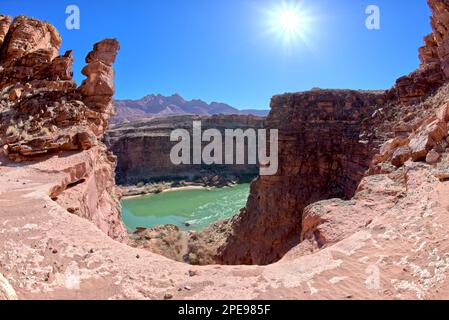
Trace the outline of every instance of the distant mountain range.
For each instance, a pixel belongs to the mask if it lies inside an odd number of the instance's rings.
[[[256,109],[239,110],[227,104],[214,102],[209,104],[201,100],[192,100],[188,101],[177,94],[171,96],[155,95],[149,95],[139,100],[115,100],[115,104],[117,112],[111,123],[118,124],[130,122],[137,120],[148,119],[162,117],[182,115],[198,115],[203,116],[223,114],[228,115],[233,114],[244,115],[267,116],[269,112],[268,110],[254,110]]]

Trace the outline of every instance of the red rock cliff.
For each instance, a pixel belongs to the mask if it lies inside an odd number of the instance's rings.
[[[433,33],[425,38],[425,46],[420,49],[421,65],[419,69],[407,76],[400,78],[391,90],[384,92],[364,92],[329,90],[316,90],[303,93],[275,96],[271,103],[271,112],[267,120],[267,127],[279,130],[279,170],[276,176],[260,177],[252,184],[250,196],[246,207],[233,221],[233,232],[218,252],[218,261],[225,264],[269,264],[277,261],[292,248],[312,236],[318,248],[326,244],[324,235],[316,230],[316,209],[310,208],[304,216],[304,210],[307,206],[320,200],[334,198],[351,199],[357,191],[362,192],[368,188],[359,185],[368,173],[391,172],[383,163],[389,161],[400,168],[407,160],[417,161],[438,162],[447,145],[447,104],[443,104],[435,117],[435,109],[443,103],[445,95],[443,89],[431,99],[427,99],[447,82],[449,77],[449,0],[435,1],[430,0],[429,4],[433,12],[432,21]],[[328,213],[338,214],[337,205],[326,206],[319,204]],[[359,224],[353,223],[345,230],[353,230]],[[354,208],[354,212],[363,212],[358,208]]]
[[[170,142],[170,135],[174,128],[192,131],[193,121],[201,121],[203,131],[212,128],[221,130],[224,134],[224,129],[240,129],[245,130],[249,128],[258,129],[263,128],[264,118],[254,116],[236,115],[196,116],[183,115],[164,118],[159,118],[115,126],[105,135],[105,141],[109,148],[118,157],[118,163],[116,173],[117,182],[122,185],[159,181],[182,180],[194,181],[205,177],[218,175],[222,177],[230,177],[243,179],[247,178],[252,179],[258,175],[258,165],[218,165],[214,166],[200,165],[173,165],[170,159],[170,153],[173,147],[178,142]]]
[[[78,89],[72,77],[73,56],[71,50],[60,56],[61,37],[56,29],[48,23],[23,16],[16,17],[11,24],[10,17],[0,16],[0,142],[4,153],[10,161],[21,162],[27,161],[42,162],[45,170],[66,173],[66,178],[62,184],[53,187],[48,194],[72,213],[88,218],[112,237],[120,240],[124,238],[125,231],[120,220],[119,204],[114,181],[115,158],[100,141],[108,125],[109,118],[113,115],[114,74],[113,65],[120,45],[115,39],[106,39],[96,44],[86,59],[87,64],[82,71],[87,78]],[[55,159],[66,159],[66,161],[52,161]]]
[[[407,76],[398,79],[396,85],[390,93],[396,97],[403,103],[415,103],[421,101],[430,92],[439,87],[449,79],[449,13],[448,9],[449,5],[449,1],[445,0],[427,0],[432,12],[431,24],[433,32],[424,39],[425,45],[419,49],[419,55],[421,62],[420,68]]]
[[[267,264],[278,260],[294,246],[300,242],[302,212],[307,205],[320,200],[334,197],[351,198],[369,165],[374,151],[375,135],[363,134],[366,120],[370,119],[377,106],[383,104],[385,99],[385,93],[369,92],[317,90],[298,94],[289,94],[273,97],[271,104],[271,112],[266,123],[269,128],[279,129],[279,172],[274,176],[259,177],[253,184],[247,207],[234,222],[234,232],[220,254],[220,262],[235,264]]]

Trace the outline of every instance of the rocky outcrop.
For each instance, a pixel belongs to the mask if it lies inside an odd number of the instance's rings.
[[[311,252],[333,245],[345,239],[369,226],[378,215],[379,211],[371,210],[367,210],[367,204],[374,203],[379,199],[383,199],[377,204],[378,210],[385,212],[392,209],[399,196],[404,190],[404,186],[405,182],[403,174],[393,174],[389,176],[387,175],[370,176],[363,178],[358,188],[354,197],[349,200],[333,199],[316,202],[306,207],[303,213],[302,218],[301,243],[312,247]]]
[[[119,49],[119,43],[113,39],[107,39],[94,45],[94,50],[87,55],[86,59],[87,65],[83,68],[82,72],[87,78],[80,87],[79,90],[83,97],[83,102],[92,110],[98,113],[99,116],[94,123],[96,127],[94,131],[97,135],[101,135],[107,130],[109,123],[109,119],[115,114],[112,98],[115,90],[114,85],[114,79],[115,75],[112,65],[115,61],[117,53]]]
[[[349,199],[353,196],[370,163],[377,143],[375,134],[363,131],[370,126],[373,114],[379,106],[385,103],[385,94],[381,92],[371,92],[316,90],[309,92],[277,96],[272,99],[271,112],[266,122],[266,127],[279,129],[279,170],[276,175],[259,177],[252,185],[250,197],[246,208],[234,222],[234,230],[226,245],[219,252],[219,261],[228,264],[268,264],[278,260],[294,246],[299,243],[302,230],[302,212],[307,205],[323,199],[338,197]]]
[[[28,54],[38,51],[43,52],[43,51],[47,52],[51,60],[57,57],[62,40],[58,32],[51,24],[34,19],[31,19],[25,16],[17,16],[8,29],[5,26],[9,23],[10,19],[7,17],[2,18],[2,34],[6,29],[8,31],[4,37],[4,42],[1,49],[1,56],[2,64],[7,64]]]
[[[431,165],[438,163],[442,158],[442,153],[449,151],[448,126],[448,120],[441,121],[435,117],[434,118],[430,118],[414,133],[405,141],[403,146],[398,146],[395,148],[390,148],[376,156],[374,163],[375,167],[383,163],[388,162],[397,167],[401,167],[409,160],[416,162],[424,161]],[[446,105],[443,106],[445,109]]]
[[[0,38],[2,42],[0,53],[0,144],[5,155],[14,162],[35,161],[46,163],[55,163],[55,158],[70,158],[73,162],[60,162],[54,167],[44,169],[64,173],[67,177],[61,185],[49,191],[49,195],[73,214],[77,214],[94,222],[102,230],[115,239],[124,240],[125,230],[120,220],[118,194],[114,182],[115,157],[106,149],[101,141],[113,111],[112,97],[114,92],[114,72],[112,66],[119,49],[119,43],[113,39],[106,39],[96,44],[86,58],[87,66],[82,70],[87,78],[79,88],[72,77],[73,52],[69,51],[60,56],[61,37],[56,29],[48,23],[23,16],[16,17],[9,27],[10,18],[2,16],[0,20]]]
[[[444,84],[446,79],[441,67],[441,63],[431,63],[420,66],[421,68],[407,76],[405,76],[397,80],[395,88],[390,92],[398,99],[400,103],[409,104],[419,103],[430,93],[435,91],[439,87]]]
[[[252,185],[251,192],[246,208],[233,222],[232,234],[218,251],[217,261],[227,264],[268,264],[279,260],[292,248],[305,241],[312,243],[319,248],[339,241],[367,225],[372,215],[352,216],[345,208],[349,205],[347,201],[361,197],[368,198],[377,188],[370,186],[371,193],[363,192],[366,184],[373,181],[381,185],[375,178],[370,179],[369,175],[392,173],[395,167],[401,167],[408,161],[426,161],[431,165],[443,160],[448,144],[447,107],[447,93],[446,52],[449,10],[449,1],[430,1],[428,1],[433,13],[432,20],[433,34],[425,38],[426,45],[419,50],[422,64],[418,70],[398,80],[394,88],[384,93],[369,93],[329,90],[318,90],[297,94],[287,94],[274,97],[271,103],[271,112],[266,122],[267,127],[279,129],[279,170],[276,176],[258,178]],[[395,197],[399,191],[393,187],[383,198]],[[318,201],[331,198],[344,199],[324,204]],[[351,205],[351,210],[363,211],[355,205]]]
[[[432,11],[431,23],[433,31],[433,39],[426,38],[426,47],[430,49],[432,58],[434,59],[438,56],[441,67],[445,75],[446,79],[449,79],[449,1],[445,0],[428,0],[428,3]],[[428,57],[429,56],[421,55],[424,64],[427,64],[433,60]]]
[[[416,106],[417,110],[426,109],[428,112],[416,113],[413,123],[406,123],[414,130],[402,129],[395,132],[393,126],[401,123],[406,107],[388,102],[381,103],[383,96],[359,95],[357,99],[367,113],[362,112],[359,120],[353,118],[358,113],[353,109],[346,114],[343,101],[357,93],[332,91],[317,93],[313,92],[275,97],[272,102],[272,110],[266,125],[280,128],[279,154],[279,173],[273,177],[260,177],[252,184],[250,196],[246,207],[232,222],[232,231],[225,244],[218,249],[216,261],[226,264],[253,264],[264,265],[277,261],[293,248],[301,254],[309,254],[333,245],[364,229],[382,212],[392,209],[408,187],[409,168],[417,169],[412,163],[423,162],[435,166],[435,176],[442,181],[448,180],[445,167],[449,151],[447,109],[448,93],[447,86],[443,86],[421,106]],[[334,96],[335,113],[326,114],[315,103],[326,96]],[[390,114],[377,117],[384,108],[391,109]],[[376,210],[369,209],[376,202]],[[288,118],[287,122],[276,120]]]
[[[205,229],[200,231],[183,231],[175,225],[163,225],[148,229],[143,228],[139,228],[129,237],[128,242],[132,247],[144,249],[176,261],[186,263],[193,265],[213,265],[216,261],[216,255],[218,248],[222,246],[227,238],[230,234],[232,224],[230,220],[216,222]]]
[[[426,247],[428,242],[434,253],[439,251],[433,237],[427,238],[430,242],[424,241],[420,242],[421,238],[416,232],[407,232],[408,226],[423,223],[425,219],[429,224],[436,217],[429,212],[429,207],[435,204],[426,192],[418,191],[415,184],[428,183],[430,188],[441,188],[443,182],[446,186],[449,179],[448,163],[449,159],[448,119],[446,113],[449,97],[447,86],[443,86],[437,91],[436,95],[430,98],[433,103],[430,114],[422,114],[420,118],[422,125],[406,138],[398,138],[387,141],[380,149],[380,153],[375,155],[370,170],[360,184],[354,197],[347,201],[339,199],[332,199],[315,203],[307,207],[303,212],[302,225],[301,244],[293,250],[300,254],[310,254],[337,244],[352,235],[367,229],[380,230],[379,228],[389,228],[385,225],[381,227],[376,223],[382,219],[379,212],[389,213],[393,214],[398,211],[398,205],[410,213],[415,209],[421,212],[422,219],[403,216],[403,224],[401,228],[397,229],[397,233],[390,232],[392,241],[402,238],[416,239],[418,244],[415,250],[422,256],[426,255]],[[432,282],[430,273],[426,276],[430,282],[426,284],[422,277],[417,288],[418,295]],[[403,258],[403,266],[407,265],[413,268],[418,268],[416,262],[409,262],[407,258]],[[407,198],[417,196],[416,203],[417,208],[413,209],[414,205]],[[443,197],[436,201],[446,202],[442,194],[435,193],[436,197]],[[417,228],[412,230],[422,230],[422,226]],[[399,205],[404,199],[406,204]],[[447,213],[447,207],[443,212]]]
[[[120,206],[120,192],[115,185],[114,174],[115,164],[116,158],[108,151],[104,145],[100,145],[80,153],[73,153],[65,155],[66,161],[61,162],[50,159],[40,165],[40,169],[46,171],[61,172],[64,176],[60,183],[51,187],[49,191],[49,197],[70,213],[85,218],[93,223],[100,229],[114,239],[121,241],[125,240],[126,236],[126,231],[121,221]]]
[[[130,123],[112,127],[107,133],[105,141],[108,146],[118,158],[116,177],[118,184],[124,185],[162,181],[178,181],[182,180],[203,182],[204,178],[208,176],[224,177],[228,180],[238,179],[251,180],[258,175],[258,165],[174,165],[170,159],[170,153],[173,147],[177,142],[170,142],[170,135],[174,128],[192,130],[193,121],[201,121],[203,131],[212,128],[220,130],[224,136],[224,129],[259,129],[263,127],[264,118],[253,116],[223,115],[209,117],[189,116],[177,116]]]
[[[432,12],[431,24],[433,32],[424,39],[425,45],[419,49],[419,55],[421,62],[420,68],[409,75],[398,79],[395,88],[391,91],[391,95],[395,95],[400,102],[410,104],[422,101],[428,94],[433,92],[449,79],[449,2],[446,0],[427,0]]]
[[[116,40],[109,39],[95,45],[87,60],[88,64],[82,71],[88,77],[78,89],[72,78],[72,69],[73,57],[70,51],[61,56],[56,56],[62,39],[51,25],[37,20],[24,17],[19,17],[14,20],[3,44],[0,77],[1,100],[0,105],[2,110],[11,110],[11,112],[2,112],[0,131],[4,136],[4,150],[11,159],[21,161],[60,151],[69,151],[86,150],[98,144],[97,140],[103,135],[113,108],[112,101],[114,77],[112,67],[109,63],[114,60],[119,47]],[[105,61],[95,60],[97,56]]]

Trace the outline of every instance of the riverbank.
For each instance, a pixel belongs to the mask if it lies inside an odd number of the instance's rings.
[[[128,244],[133,247],[145,249],[176,261],[196,265],[214,264],[217,251],[224,243],[227,237],[231,232],[231,221],[245,205],[249,194],[249,184],[237,184],[227,187],[207,187],[203,185],[192,185],[167,189],[157,194],[145,196],[139,195],[125,198],[122,202],[122,219],[129,232]]]
[[[193,190],[206,190],[212,188],[202,185],[191,185],[179,187],[174,186],[168,183],[166,184],[155,184],[153,185],[140,187],[136,186],[126,187],[122,187],[123,197],[122,195],[122,200],[128,200],[137,198],[148,195],[164,193],[171,192]]]
[[[215,175],[213,176],[205,176],[194,181],[171,181],[153,182],[147,183],[141,182],[135,185],[120,186],[122,193],[122,199],[126,200],[141,196],[156,194],[167,192],[191,190],[196,190],[216,188],[233,187],[241,183],[250,183],[254,177],[248,176],[244,177],[226,176]]]

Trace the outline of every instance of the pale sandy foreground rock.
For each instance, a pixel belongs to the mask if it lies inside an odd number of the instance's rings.
[[[16,294],[14,290],[7,280],[5,279],[1,273],[0,274],[0,300],[16,300],[18,299]]]
[[[163,299],[168,292],[175,299],[255,299],[260,298],[289,299],[412,299],[449,298],[449,283],[447,277],[449,266],[449,240],[446,232],[449,227],[449,183],[438,180],[427,165],[409,163],[406,183],[401,175],[381,175],[375,178],[362,189],[360,196],[337,207],[332,205],[323,211],[339,208],[343,218],[349,215],[355,223],[350,229],[343,228],[321,248],[310,246],[305,242],[290,251],[281,261],[265,267],[255,266],[213,266],[195,267],[171,261],[147,251],[128,247],[113,240],[87,220],[69,213],[48,197],[49,191],[64,179],[64,174],[54,172],[54,168],[76,160],[80,155],[74,154],[62,158],[56,157],[45,163],[37,163],[19,167],[2,161],[0,180],[0,270],[8,279],[20,299],[44,299],[63,298],[86,299]],[[372,190],[376,181],[384,181],[382,185],[391,185],[392,191]],[[315,228],[324,234],[338,230],[317,224]],[[187,285],[192,290],[183,290]]]

